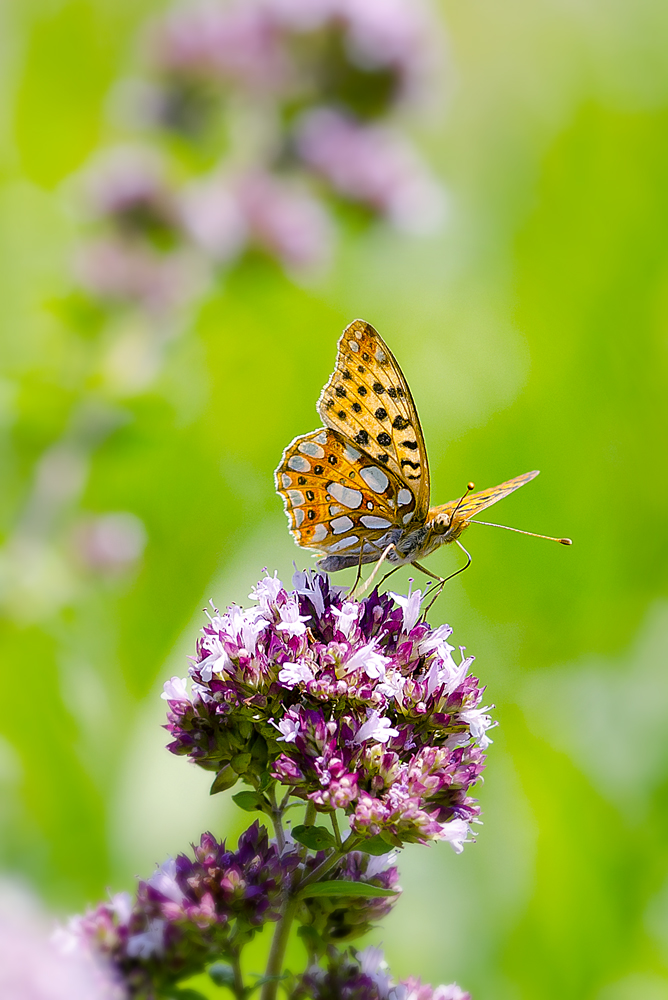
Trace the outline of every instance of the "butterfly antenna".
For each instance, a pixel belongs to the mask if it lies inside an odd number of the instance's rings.
[[[471,519],[468,524],[476,523],[488,526],[492,526],[535,537],[558,542],[563,545],[569,546],[573,544],[571,538],[561,538],[535,533],[521,529],[489,522],[484,522]]]
[[[469,494],[471,492],[475,489],[475,485],[473,482],[469,482],[465,493],[459,500],[457,504],[450,517],[451,522],[463,502]]]

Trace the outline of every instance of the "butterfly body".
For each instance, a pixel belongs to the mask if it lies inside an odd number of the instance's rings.
[[[439,506],[430,506],[429,466],[424,441],[415,405],[402,371],[384,341],[371,325],[358,319],[348,326],[339,341],[336,367],[316,406],[325,427],[296,438],[286,449],[275,475],[276,489],[283,498],[292,533],[299,545],[323,555],[318,567],[329,572],[377,561],[384,554],[393,567],[418,561],[442,545],[456,541],[469,524],[473,516],[538,475],[535,470],[491,488]]]

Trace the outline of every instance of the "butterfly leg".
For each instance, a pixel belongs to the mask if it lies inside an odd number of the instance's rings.
[[[360,595],[364,593],[371,585],[384,561],[385,561],[392,550],[396,551],[396,547],[393,541],[386,547],[376,564],[372,572],[360,590]]]
[[[360,546],[360,552],[358,565],[356,577],[353,585],[349,592],[350,597],[354,596],[357,587],[360,581],[362,573],[362,562],[364,551],[364,546],[362,543]]]
[[[414,566],[424,574],[429,577],[437,581],[441,584],[445,583],[445,579],[438,576],[434,574],[430,571],[417,562],[415,561],[411,564]]]
[[[398,570],[402,566],[396,566],[386,574],[385,574],[380,583],[379,586],[382,586],[389,577]]]
[[[467,569],[471,565],[472,559],[470,554],[458,540],[455,540],[457,545],[460,547],[467,557],[467,563],[462,567],[445,578],[437,577],[416,562],[412,563],[425,574],[439,581],[439,584],[436,589],[433,597],[425,610],[425,614],[429,611],[436,600],[440,595],[446,582]]]
[[[413,562],[412,565],[424,574],[432,579],[436,580],[438,584],[434,591],[434,595],[425,610],[425,614],[429,611],[442,591],[446,580],[443,578],[434,574],[417,562]]]

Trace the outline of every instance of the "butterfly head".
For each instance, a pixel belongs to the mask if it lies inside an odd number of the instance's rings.
[[[447,504],[430,508],[427,521],[430,533],[439,538],[439,543],[454,541],[468,525],[466,517],[458,515],[454,510],[455,505],[451,502]]]

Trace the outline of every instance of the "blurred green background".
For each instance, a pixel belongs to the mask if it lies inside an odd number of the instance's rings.
[[[502,523],[575,538],[572,550],[483,527],[467,532],[474,567],[451,583],[435,610],[472,654],[499,722],[481,795],[485,820],[477,842],[456,857],[447,846],[408,849],[400,861],[405,896],[372,941],[383,943],[394,974],[465,985],[477,1000],[658,1000],[668,996],[668,528],[666,524],[668,357],[668,9],[664,0],[448,0],[441,5],[449,39],[449,99],[425,129],[421,144],[450,191],[449,223],[438,237],[406,239],[379,228],[344,240],[328,276],[300,287],[267,264],[247,263],[206,299],[185,335],[171,345],[157,381],[113,401],[118,419],[98,446],[80,504],[85,512],[130,511],[146,526],[147,545],[138,569],[120,578],[67,577],[59,563],[26,564],[19,580],[0,562],[4,615],[0,628],[0,846],[2,867],[31,886],[58,912],[81,909],[187,845],[205,826],[234,837],[244,825],[227,796],[208,797],[209,777],[164,751],[162,681],[185,673],[206,600],[243,602],[265,565],[287,580],[301,556],[289,538],[271,475],[286,442],[318,425],[313,405],[333,365],[336,339],[345,324],[359,315],[376,325],[400,359],[416,398],[430,454],[434,503],[456,497],[470,478],[482,488],[536,467],[541,477],[493,511]],[[9,0],[0,7],[0,477],[0,530],[9,542],[30,494],[35,461],[62,433],[76,401],[97,380],[96,345],[62,315],[76,230],[65,184],[108,136],[108,89],[131,58],[137,26],[158,4],[140,0]],[[437,573],[455,568],[458,554],[442,550],[429,561]]]

